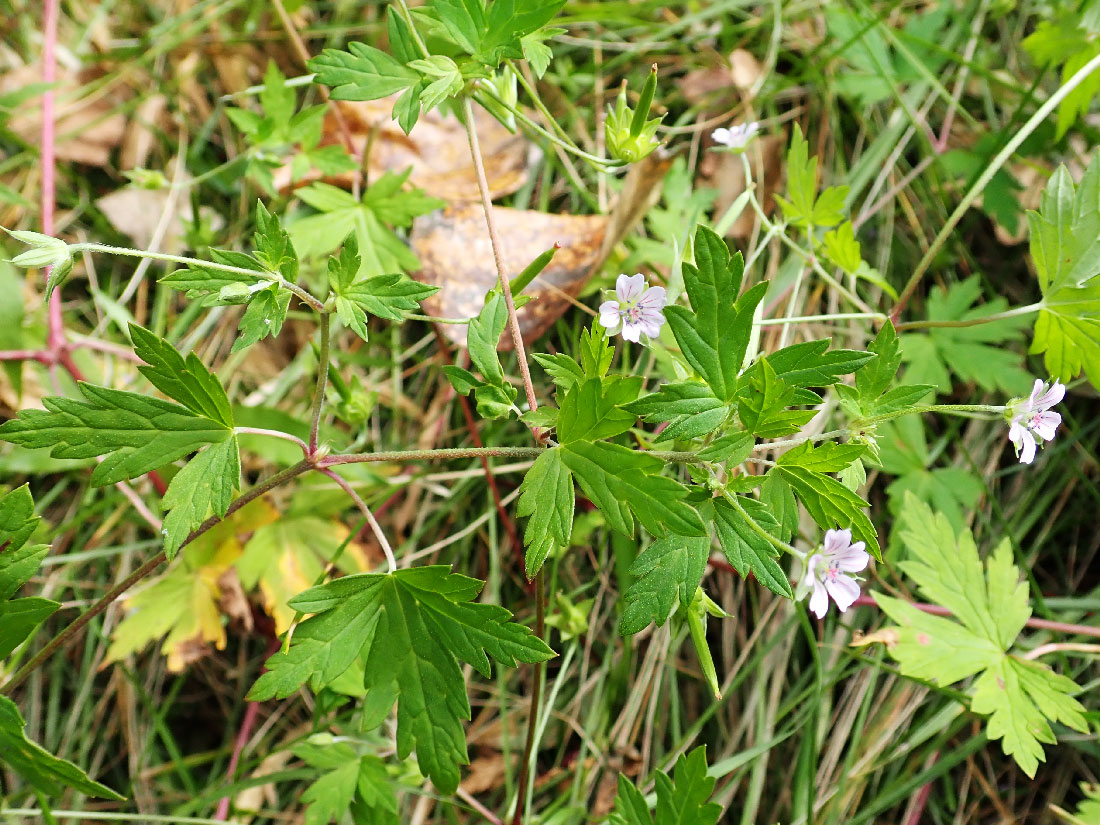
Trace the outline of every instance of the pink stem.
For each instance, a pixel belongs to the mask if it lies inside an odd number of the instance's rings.
[[[45,350],[6,350],[0,352],[0,361],[36,361],[44,365],[49,366],[55,362],[53,354]]]
[[[58,32],[59,0],[44,0],[44,31],[43,78],[47,86],[42,99],[42,125],[40,151],[42,169],[41,222],[43,234],[52,236],[54,231],[55,194],[55,134],[54,111],[54,85],[56,81],[56,48]],[[48,324],[47,347],[56,352],[63,352],[65,343],[65,334],[62,321],[60,292],[55,288],[48,309]],[[47,268],[47,280],[52,269]],[[70,364],[62,362],[68,370]]]

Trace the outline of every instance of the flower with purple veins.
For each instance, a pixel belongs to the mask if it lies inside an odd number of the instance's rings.
[[[1065,394],[1065,386],[1056,380],[1048,389],[1042,380],[1036,378],[1031,394],[1025,399],[1018,399],[1008,405],[1007,412],[1010,422],[1010,427],[1008,436],[1014,447],[1021,463],[1029,464],[1033,462],[1038,445],[1054,439],[1057,429],[1061,422],[1060,414],[1050,411],[1051,407],[1061,402]]]
[[[812,591],[808,608],[820,619],[824,617],[828,609],[830,596],[842,614],[860,596],[860,588],[856,579],[846,574],[863,571],[869,563],[870,556],[865,550],[865,543],[861,541],[853,543],[851,529],[839,530],[828,530],[825,535],[822,549],[810,556],[806,561],[806,572],[799,584],[799,598]]]
[[[728,128],[718,128],[713,131],[712,136],[713,141],[739,154],[759,131],[759,124],[755,121]]]
[[[662,311],[666,303],[666,292],[663,287],[647,285],[643,275],[639,273],[632,276],[621,274],[617,278],[615,292],[618,300],[607,300],[599,306],[599,322],[611,335],[620,332],[625,340],[639,343],[642,333],[653,339],[658,336],[665,319]]]

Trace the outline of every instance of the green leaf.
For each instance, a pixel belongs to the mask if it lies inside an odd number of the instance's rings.
[[[743,260],[739,252],[732,259],[724,241],[711,230],[700,226],[695,235],[695,266],[684,264],[685,287],[691,302],[692,310],[676,306],[666,308],[665,313],[675,337],[685,357],[710,387],[715,396],[722,401],[731,401],[737,389],[737,378],[743,363],[751,335],[753,313],[767,290],[767,284],[758,284],[738,298],[743,276]]]
[[[900,600],[875,596],[883,611],[902,626],[896,629],[897,642],[888,648],[904,674],[948,685],[979,673],[971,689],[973,712],[989,716],[987,732],[991,739],[1002,739],[1002,748],[1032,778],[1044,756],[1041,744],[1056,742],[1047,720],[1059,722],[1082,732],[1088,730],[1083,707],[1071,696],[1081,690],[1071,679],[1056,674],[1040,664],[1007,654],[1031,616],[1027,587],[1013,561],[1010,541],[1003,540],[983,567],[969,529],[956,534],[946,518],[909,494],[904,502],[904,542],[913,559],[900,564],[924,597],[947,608],[955,619],[931,616]]]
[[[708,801],[717,781],[707,773],[705,746],[701,746],[678,757],[672,779],[668,774],[658,771],[655,776],[656,802],[656,820],[651,818],[645,798],[624,775],[620,774],[615,804],[609,820],[615,825],[716,825],[722,813],[721,805]]]
[[[767,358],[777,377],[791,387],[823,387],[836,384],[840,377],[852,373],[875,358],[874,353],[848,349],[829,350],[830,338],[794,344],[769,354]],[[743,383],[755,368],[755,363],[742,376]]]
[[[299,267],[298,257],[288,233],[282,229],[279,219],[268,211],[261,201],[257,201],[255,219],[257,228],[253,238],[255,250],[254,259],[268,272],[279,275],[287,281],[292,282],[296,281]]]
[[[657,440],[688,439],[698,438],[716,431],[729,415],[729,407],[714,396],[706,385],[696,382],[662,384],[657,392],[649,394],[628,405],[627,410],[649,422],[668,422],[669,426],[660,432]]]
[[[220,423],[229,429],[233,427],[232,409],[225,391],[217,378],[201,362],[193,352],[185,358],[166,341],[143,328],[130,323],[129,330],[135,353],[147,364],[138,369],[155,387],[196,414]]]
[[[698,458],[703,461],[721,463],[734,466],[742,462],[751,455],[755,442],[750,434],[743,432],[732,432],[719,437],[698,452]]]
[[[816,196],[818,158],[808,159],[808,145],[799,126],[795,124],[787,157],[788,198],[775,195],[788,221],[797,226],[805,227],[822,226],[835,226],[843,220],[844,204],[848,191],[848,186],[829,187],[822,192],[820,196]]]
[[[816,415],[816,410],[787,410],[789,406],[798,403],[798,388],[788,385],[778,377],[767,358],[761,358],[754,366],[749,380],[737,393],[738,414],[747,431],[759,438],[775,438],[797,432]]]
[[[727,501],[717,498],[714,503],[716,532],[723,551],[730,563],[742,577],[747,577],[750,571],[760,583],[776,594],[793,599],[793,592],[786,573],[776,560],[779,554],[775,547],[763,536],[752,527],[745,515]],[[779,536],[780,525],[765,503],[740,495],[736,501],[757,526],[773,536]]]
[[[629,573],[636,578],[627,588],[623,596],[625,604],[620,620],[619,631],[621,635],[631,635],[639,632],[653,622],[662,627],[678,603],[685,606],[690,604],[705,572],[711,544],[710,536],[682,536],[671,534],[652,543],[634,560]]]
[[[191,459],[186,466],[173,477],[163,498],[163,505],[168,512],[164,520],[162,530],[167,558],[171,560],[191,531],[203,523],[211,512],[220,518],[224,516],[239,485],[241,470],[238,444],[235,437],[229,437],[219,443],[211,445]]]
[[[948,376],[951,371],[961,380],[975,383],[985,390],[1018,395],[1026,394],[1033,380],[1022,364],[1022,356],[1013,351],[1013,344],[1022,340],[1024,330],[1030,322],[1024,317],[1016,317],[965,327],[930,328],[925,335],[906,335],[901,338],[902,358],[907,364],[905,382],[933,384],[940,393],[949,393],[953,386]],[[998,297],[974,307],[982,292],[980,276],[973,276],[946,288],[934,288],[927,299],[926,316],[931,321],[968,321],[1003,312],[1009,308],[1008,301]],[[876,409],[876,414],[889,411]]]
[[[378,49],[359,42],[350,42],[347,50],[327,49],[309,61],[309,69],[316,73],[315,82],[332,87],[332,97],[338,100],[367,101],[383,98],[407,88],[419,80],[419,74]]]
[[[888,320],[868,348],[876,357],[859,368],[855,374],[855,384],[860,403],[865,414],[869,414],[878,398],[886,391],[896,375],[902,359],[901,349],[893,324]]]
[[[571,473],[562,460],[561,447],[547,450],[539,456],[525,475],[521,487],[521,493],[517,506],[517,515],[530,518],[523,533],[526,547],[525,568],[528,579],[534,578],[553,546],[564,547],[569,545],[574,517],[575,497]]]
[[[546,45],[545,41],[551,38],[565,33],[566,29],[556,28],[546,28],[524,36],[520,40],[521,48],[524,58],[528,63],[537,78],[541,79],[548,68],[553,58],[553,53],[550,47]]]
[[[291,601],[291,607],[313,615],[297,627],[288,652],[275,654],[249,695],[254,701],[288,696],[308,680],[316,691],[337,678],[362,654],[365,662],[364,679],[369,701],[372,690],[397,699],[397,756],[404,759],[415,749],[420,769],[444,793],[453,793],[459,782],[458,765],[468,763],[461,721],[471,717],[460,661],[471,665],[486,677],[491,674],[487,653],[503,665],[543,661],[555,654],[526,628],[510,621],[511,613],[499,606],[473,602],[483,582],[451,573],[446,565],[400,570],[390,575],[366,574],[346,577],[307,591]]]
[[[567,391],[579,381],[584,381],[585,373],[578,362],[564,353],[548,354],[535,353],[533,358],[544,370],[556,386]]]
[[[259,96],[260,103],[264,111],[265,116],[271,118],[276,122],[282,122],[289,121],[294,114],[296,101],[294,90],[286,85],[285,77],[280,71],[274,61],[269,61],[264,77],[264,86]]]
[[[499,340],[507,324],[508,318],[504,297],[495,291],[487,301],[476,319],[472,319],[468,324],[467,345],[471,360],[487,382],[494,385],[501,385],[505,383],[503,370],[500,363],[498,352]]]
[[[106,456],[91,474],[92,485],[100,486],[139,476],[192,453],[207,444],[217,444],[231,437],[232,431],[221,423],[195,414],[183,406],[158,399],[80,382],[79,387],[85,401],[50,396],[42,400],[46,410],[27,409],[0,426],[0,438],[27,448],[51,448],[50,455],[55,458],[79,459]]]
[[[67,787],[89,796],[120,801],[124,798],[109,788],[92,780],[78,767],[72,763],[56,757],[25,737],[25,723],[16,705],[9,699],[0,695],[0,765],[6,765],[37,791],[47,796],[56,797],[61,796]]]
[[[496,67],[503,58],[522,58],[524,54],[521,44],[522,38],[535,32],[553,19],[564,4],[564,0],[499,0],[493,0],[488,9],[485,31],[473,55],[491,67]]]
[[[0,659],[6,657],[28,638],[39,625],[60,607],[59,603],[43,598],[28,598],[9,600],[35,573],[49,549],[42,545],[27,545],[27,541],[37,526],[39,518],[35,516],[33,503],[28,487],[24,485],[0,497]]]
[[[868,550],[877,560],[881,560],[881,552],[875,529],[864,510],[869,505],[836,479],[803,466],[788,464],[774,467],[768,474],[776,473],[790,486],[816,523],[823,529],[850,528],[856,539],[865,542]]]
[[[338,822],[351,808],[361,806],[369,809],[370,819],[364,819],[362,815],[353,815],[354,822],[397,823],[397,800],[383,762],[378,756],[360,754],[347,742],[334,742],[322,745],[308,741],[293,746],[293,754],[321,772],[320,778],[307,788],[300,799],[306,804],[305,825],[326,825],[335,818]]]
[[[866,446],[858,443],[841,444],[832,442],[826,442],[816,445],[806,441],[782,454],[777,461],[778,465],[786,467],[801,467],[817,473],[841,472],[866,452]]]
[[[587,379],[565,392],[561,400],[557,429],[560,442],[565,445],[580,440],[595,441],[612,437],[631,429],[637,418],[637,414],[624,408],[637,398],[642,382],[640,377],[613,376],[606,378],[593,378]]]
[[[291,293],[287,290],[274,285],[255,293],[249,302],[239,322],[240,337],[233,343],[232,352],[238,352],[269,336],[277,337],[288,313]]]
[[[706,536],[706,529],[698,513],[684,501],[689,490],[675,480],[659,475],[664,465],[659,459],[618,445],[602,442],[593,443],[578,441],[562,447],[562,459],[586,495],[603,513],[610,527],[628,536],[633,535],[633,516],[637,518],[652,535],[659,536],[670,533],[686,536]]]

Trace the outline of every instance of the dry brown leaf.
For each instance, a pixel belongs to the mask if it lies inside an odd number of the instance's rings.
[[[718,192],[713,213],[721,216],[744,190],[745,182],[741,158],[728,152],[706,152],[700,164],[700,184],[714,188]],[[769,213],[775,208],[773,195],[781,183],[781,158],[784,145],[782,138],[775,136],[766,136],[755,140],[746,153],[753,166],[753,175],[757,185],[757,194],[765,211]],[[747,208],[732,225],[726,236],[745,240],[751,235],[755,220],[755,214]]]
[[[84,87],[98,76],[93,70],[72,71],[59,67],[55,96],[55,152],[58,160],[103,167],[109,165],[111,152],[121,143],[126,127],[126,119],[119,109],[124,94],[116,88],[107,94],[89,91]],[[41,94],[23,103],[6,123],[7,127],[27,143],[37,144],[41,136]],[[38,63],[9,70],[0,75],[0,94],[7,94],[42,81],[42,68]]]
[[[337,103],[349,131],[356,156],[361,156],[368,139],[373,134],[368,160],[368,175],[372,179],[391,171],[401,171],[412,166],[409,184],[424,189],[430,195],[452,202],[479,200],[479,192],[465,129],[455,117],[435,110],[421,117],[409,136],[390,118],[394,97],[375,101]],[[485,110],[477,109],[474,118],[480,146],[485,162],[487,180],[492,197],[499,198],[517,191],[527,179],[530,152],[536,151],[521,134],[511,134]],[[336,118],[330,112],[325,119],[323,143],[346,145]],[[290,167],[286,166],[276,171],[274,177],[277,188],[290,186]],[[328,180],[335,185],[350,187],[354,179],[353,172]],[[295,185],[308,183],[311,179],[308,175]]]
[[[156,94],[143,100],[137,108],[126,130],[119,157],[119,165],[121,169],[127,170],[146,166],[151,152],[158,142],[156,131],[161,127],[161,122],[167,107],[167,99],[164,95]]]
[[[537,256],[556,243],[562,245],[551,262],[525,292],[534,298],[517,312],[525,342],[538,338],[565,310],[587,282],[599,258],[609,220],[606,215],[582,216],[558,215],[496,207],[493,212],[506,273],[513,278]],[[472,318],[480,312],[486,292],[498,282],[495,263],[481,205],[463,204],[417,218],[410,236],[411,246],[423,266],[414,277],[441,290],[422,304],[428,313],[438,317]],[[466,325],[446,324],[442,329],[452,341],[465,345]],[[501,339],[501,348],[510,348],[511,342],[507,333]]]
[[[278,801],[278,796],[275,782],[245,788],[235,796],[233,807],[236,812],[258,812],[265,807],[274,808]],[[283,770],[293,756],[290,750],[280,750],[272,753],[263,759],[255,770],[249,776],[254,779],[277,773]]]
[[[714,65],[709,67],[694,70],[684,75],[676,84],[689,103],[697,104],[708,99],[720,92],[730,90],[730,71],[721,65]]]
[[[138,248],[144,250],[151,248],[159,225],[167,209],[172,212],[167,218],[167,230],[156,245],[158,251],[174,255],[184,248],[185,221],[191,221],[193,213],[190,198],[178,196],[172,198],[170,189],[150,190],[135,186],[125,186],[96,200],[96,205],[119,231],[129,236]],[[184,182],[191,176],[182,175],[179,181]],[[211,214],[211,219],[216,221],[216,216]]]
[[[505,777],[505,765],[502,753],[494,752],[487,756],[475,758],[470,764],[466,776],[460,784],[462,790],[472,795],[492,790],[502,785]]]
[[[729,75],[733,85],[746,99],[751,99],[753,88],[758,81],[762,73],[762,67],[751,52],[744,49],[735,49],[730,56],[730,70]]]

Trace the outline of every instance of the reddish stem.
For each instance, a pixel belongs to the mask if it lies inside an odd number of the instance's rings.
[[[54,86],[56,82],[56,50],[59,10],[59,0],[44,0],[44,30],[43,79],[46,85],[42,100],[42,123],[40,153],[42,167],[41,222],[43,233],[52,237],[54,230],[55,192],[55,134],[54,111]],[[65,338],[61,313],[61,299],[59,290],[55,289],[49,303],[47,345],[50,350],[64,350]],[[47,268],[47,281],[52,268]]]

